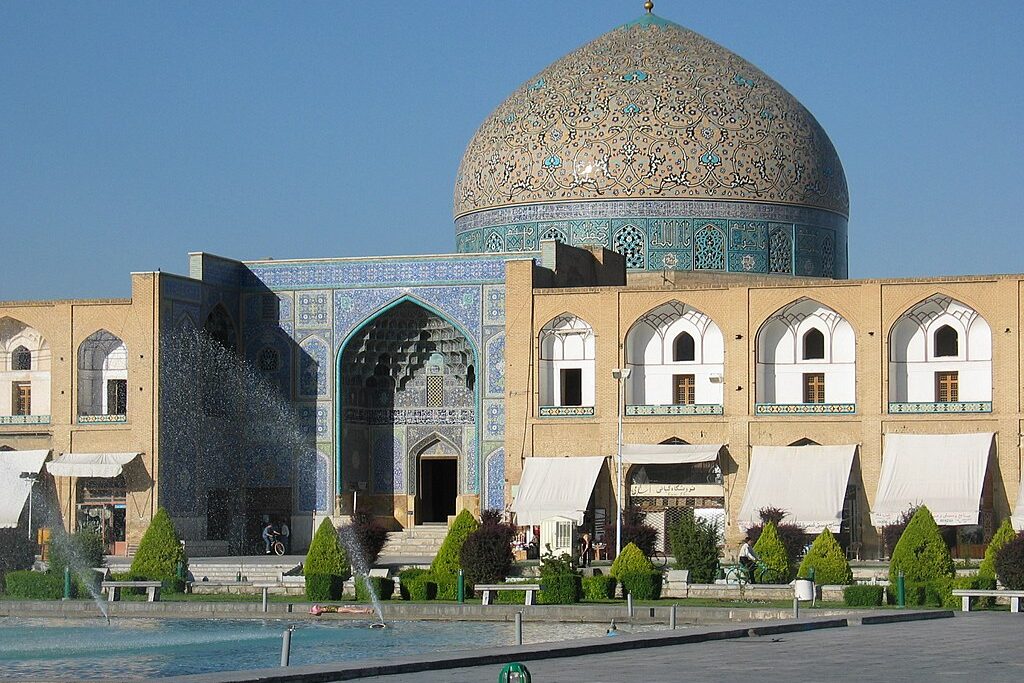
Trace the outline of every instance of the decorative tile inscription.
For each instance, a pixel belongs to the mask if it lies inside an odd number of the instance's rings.
[[[889,402],[887,411],[892,414],[925,414],[948,413],[992,413],[992,402],[987,402],[949,402],[945,403],[929,402]]]
[[[593,416],[595,412],[594,406],[540,406],[539,413],[541,417],[564,417]]]
[[[834,414],[856,414],[856,404],[846,403],[787,404],[771,404],[757,403],[755,407],[755,415],[783,415]]]
[[[688,415],[723,415],[723,406],[719,404],[678,404],[676,405],[627,405],[625,415],[630,416]]]
[[[10,416],[0,416],[0,425],[34,425],[49,424],[51,419],[51,415],[12,415]]]
[[[81,415],[77,417],[78,424],[98,424],[121,423],[127,423],[127,415]]]

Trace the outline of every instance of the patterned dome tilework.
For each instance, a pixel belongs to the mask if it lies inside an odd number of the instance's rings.
[[[695,32],[656,17],[627,24],[604,35],[559,60],[518,89],[483,123],[466,150],[456,180],[454,206],[455,218],[484,209],[542,203],[626,199],[673,199],[743,201],[817,208],[847,216],[849,204],[845,174],[832,143],[816,120],[792,95],[750,63]]]

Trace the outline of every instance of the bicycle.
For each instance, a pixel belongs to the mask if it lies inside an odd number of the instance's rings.
[[[663,569],[667,567],[669,562],[669,557],[662,551],[655,550],[649,558],[656,569]]]

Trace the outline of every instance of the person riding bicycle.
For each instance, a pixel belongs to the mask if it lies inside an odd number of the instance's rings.
[[[755,583],[754,568],[759,561],[750,544],[751,540],[749,536],[745,536],[739,552],[739,562],[746,572],[750,583]]]
[[[265,554],[271,554],[272,550],[272,546],[275,541],[278,534],[277,530],[274,527],[273,523],[268,521],[262,531],[261,536],[265,544]]]

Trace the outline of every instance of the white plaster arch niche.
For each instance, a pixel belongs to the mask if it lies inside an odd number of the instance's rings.
[[[693,375],[694,383],[693,404],[723,404],[724,342],[722,332],[716,323],[702,311],[675,299],[656,307],[639,318],[629,329],[625,338],[625,363],[632,371],[625,387],[625,400],[628,405],[673,405],[678,403],[675,391],[674,377],[681,375]]]
[[[956,372],[957,377],[957,402],[986,402],[992,400],[992,335],[989,323],[972,307],[945,294],[935,294],[913,306],[901,315],[889,332],[889,401],[893,403],[937,403],[936,373]]]
[[[105,415],[126,415],[128,367],[128,353],[125,344],[119,337],[104,329],[100,329],[88,336],[80,345],[78,351],[78,414],[82,416]]]
[[[540,405],[545,406],[595,406],[595,334],[591,325],[573,313],[565,312],[552,319],[542,327],[539,337],[540,369]]]
[[[856,337],[852,326],[841,314],[828,306],[809,298],[802,298],[776,311],[758,329],[756,344],[756,403],[789,405],[805,403],[805,374],[819,374],[824,376],[824,404],[852,404],[856,402]]]
[[[16,319],[7,316],[0,318],[0,416],[26,415],[39,416],[50,416],[51,371],[51,351],[48,341],[38,330]],[[19,398],[28,398],[28,406],[22,403]]]

